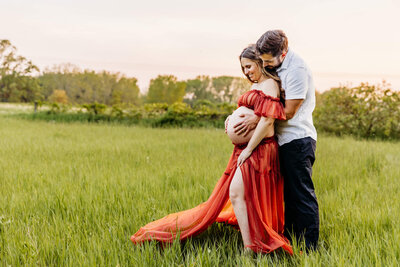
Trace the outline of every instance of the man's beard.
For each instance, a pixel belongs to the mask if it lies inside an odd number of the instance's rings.
[[[274,66],[266,66],[264,67],[266,71],[275,71],[279,68],[280,68],[283,62],[282,60],[278,65]]]

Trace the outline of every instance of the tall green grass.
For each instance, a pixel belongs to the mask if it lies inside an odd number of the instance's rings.
[[[299,254],[299,246],[295,244],[295,256],[290,256],[280,252],[267,255],[246,256],[241,254],[242,243],[240,233],[231,227],[215,224],[202,234],[183,243],[177,242],[165,248],[150,242],[138,247],[130,242],[129,237],[145,224],[169,213],[190,208],[206,200],[224,170],[233,147],[221,129],[156,129],[122,125],[70,124],[29,121],[0,117],[0,265],[46,265],[167,266],[171,265],[192,266],[268,266],[395,266],[399,264],[400,254],[400,203],[399,199],[400,155],[400,143],[362,141],[346,138],[319,136],[317,147],[317,158],[314,169],[314,180],[320,207],[321,228],[320,250],[309,254]]]

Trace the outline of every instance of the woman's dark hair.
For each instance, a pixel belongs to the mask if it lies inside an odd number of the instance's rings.
[[[285,92],[281,85],[281,81],[275,70],[268,70],[268,71],[264,68],[263,67],[263,63],[261,59],[257,56],[256,49],[256,45],[251,43],[248,47],[243,50],[239,57],[239,60],[243,59],[241,58],[246,58],[251,60],[255,62],[257,66],[261,69],[262,74],[276,81],[278,84],[280,91],[280,99],[283,104],[285,104]],[[244,70],[243,66],[241,66],[243,74],[244,74],[250,82],[254,83],[256,81],[252,81],[249,76],[245,74]]]
[[[271,30],[266,32],[260,37],[256,43],[256,53],[259,55],[266,54],[270,54],[274,57],[278,56],[284,52],[288,51],[288,40],[285,34],[282,30]]]

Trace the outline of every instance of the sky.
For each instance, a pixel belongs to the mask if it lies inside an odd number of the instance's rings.
[[[89,0],[0,0],[0,39],[7,39],[18,48],[18,53],[28,58],[42,70],[56,64],[71,63],[85,69],[104,70],[122,73],[130,77],[136,77],[142,92],[146,91],[150,80],[158,75],[172,74],[181,79],[194,78],[198,75],[218,76],[223,75],[242,76],[238,55],[248,44],[253,43],[266,31],[272,29],[282,29],[289,38],[289,47],[306,61],[313,73],[317,90],[322,91],[340,84],[351,84],[356,85],[360,82],[380,83],[384,78],[395,89],[400,89],[400,0],[283,0],[279,1],[253,0],[213,0],[191,1],[171,0],[167,1]]]

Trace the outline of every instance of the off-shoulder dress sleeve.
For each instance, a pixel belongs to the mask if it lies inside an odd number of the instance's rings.
[[[267,95],[260,91],[260,92],[256,99],[255,98],[254,108],[254,112],[257,116],[261,116],[274,118],[280,120],[286,120],[286,116],[284,111],[284,107],[282,103],[279,98],[277,98]]]

